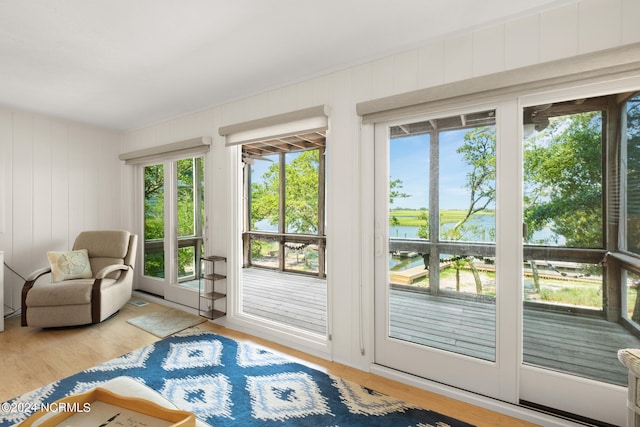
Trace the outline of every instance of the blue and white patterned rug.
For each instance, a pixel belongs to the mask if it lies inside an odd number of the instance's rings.
[[[69,394],[83,392],[117,376],[129,376],[158,391],[181,409],[193,412],[196,416],[214,426],[344,426],[462,427],[468,424],[432,411],[425,410],[345,380],[313,369],[295,362],[291,359],[255,345],[240,342],[211,333],[196,330],[170,337],[0,404],[0,427],[15,425],[26,417],[27,413],[4,411],[9,408],[39,407]]]

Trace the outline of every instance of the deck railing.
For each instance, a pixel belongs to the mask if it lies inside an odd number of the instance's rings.
[[[447,241],[435,242],[417,239],[390,238],[389,243],[389,253],[414,253],[424,258],[425,270],[439,271],[450,265],[441,259],[444,253],[450,258],[463,257],[474,257],[488,259],[495,258],[495,243]],[[548,264],[575,264],[599,266],[605,266],[609,253],[604,249],[574,248],[534,245],[523,245],[524,274],[530,277],[537,273],[536,266]],[[601,276],[602,305],[594,308],[601,315],[616,321],[620,318],[622,307],[622,287],[620,281],[611,280],[611,274],[604,271]],[[438,282],[430,280],[426,291],[434,295],[443,293],[455,297],[456,293],[441,289]],[[579,313],[594,315],[594,309],[587,309],[580,307],[563,307],[563,310]],[[557,309],[557,304],[547,303],[543,301],[537,301],[533,304],[541,308],[546,306],[550,310]],[[469,294],[459,295],[467,299],[473,299],[486,300],[486,296]],[[421,276],[429,276],[428,272],[424,271]],[[557,274],[557,278],[562,279],[561,274]],[[404,283],[399,280],[396,285]],[[431,254],[439,254],[433,258]]]
[[[178,277],[178,281],[181,282],[195,280],[199,280],[201,273],[199,266],[199,261],[202,255],[203,237],[189,236],[187,237],[182,237],[178,238],[178,250],[188,248],[193,248],[193,273],[184,275]],[[164,248],[165,244],[163,239],[156,239],[152,240],[144,240],[144,252],[145,260],[148,255],[159,254],[164,254]]]
[[[287,271],[316,276],[320,278],[326,278],[326,236],[320,235],[319,235],[250,231],[243,233],[243,267],[260,266],[258,267],[267,268],[279,271]],[[287,254],[291,251],[300,251],[304,249],[317,255],[317,262],[314,260],[312,268],[297,268],[293,265],[287,263]],[[252,242],[256,241],[271,242],[277,242],[277,248],[274,253],[263,256],[258,260],[252,254]]]

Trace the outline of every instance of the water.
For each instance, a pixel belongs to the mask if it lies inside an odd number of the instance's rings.
[[[495,217],[490,215],[479,215],[469,220],[469,224],[477,227],[477,230],[469,230],[461,240],[476,242],[486,242],[495,243]],[[544,244],[554,246],[563,246],[567,243],[565,238],[556,234],[551,231],[550,226],[534,233],[530,242],[524,243],[537,244]],[[416,226],[389,226],[389,238],[419,239],[418,233],[420,228]],[[446,223],[441,225],[441,236],[447,231],[451,229],[456,223]]]
[[[469,220],[468,224],[478,228],[476,229],[467,231],[462,240],[480,242],[495,242],[494,234],[495,226],[495,216],[491,215],[477,215]],[[415,238],[419,238],[418,233],[420,227],[412,226],[390,226],[389,233],[390,238],[405,238],[410,239]],[[441,224],[440,231],[441,236],[446,232],[455,226],[455,222]]]
[[[414,257],[396,257],[389,253],[389,270],[401,271],[407,269],[419,266],[424,266],[424,261],[423,256],[419,254]]]
[[[478,231],[474,232],[469,231],[464,237],[463,241],[486,242],[495,243],[495,216],[491,215],[478,215],[469,220],[469,224],[473,225],[478,227]],[[564,237],[555,235],[548,227],[535,233],[532,238],[531,243],[537,243],[547,244],[555,246],[562,246],[566,243]],[[389,238],[419,239],[418,233],[420,228],[416,226],[389,226]],[[267,219],[256,222],[255,230],[273,232],[277,232],[278,228],[277,225],[272,225]],[[451,223],[441,224],[441,233],[451,229],[456,223]]]
[[[419,238],[418,233],[419,227],[409,226],[390,226],[390,234],[389,234],[391,238],[405,238],[410,239]]]
[[[271,224],[270,220],[264,219],[259,221],[255,222],[254,230],[272,232],[277,232],[278,230],[278,224]]]

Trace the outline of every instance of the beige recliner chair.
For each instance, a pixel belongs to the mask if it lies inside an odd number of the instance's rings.
[[[28,276],[22,290],[22,326],[47,327],[57,327],[81,325],[101,322],[118,311],[131,297],[137,246],[137,236],[126,231],[118,230],[107,231],[86,231],[79,234],[74,243],[72,252],[48,252],[50,266],[35,271]],[[51,281],[37,280],[42,276],[51,272]]]

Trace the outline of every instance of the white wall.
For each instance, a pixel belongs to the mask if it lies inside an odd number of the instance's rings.
[[[46,250],[66,250],[71,247],[76,236],[81,230],[92,229],[121,228],[126,215],[122,205],[121,166],[118,156],[121,150],[122,134],[28,113],[0,108],[0,251],[5,251],[5,262],[24,277],[37,268],[47,266]],[[20,308],[20,298],[23,281],[11,271],[5,268],[5,283],[4,302],[9,308],[5,314]]]

